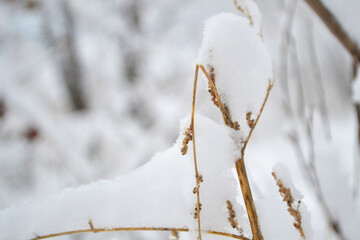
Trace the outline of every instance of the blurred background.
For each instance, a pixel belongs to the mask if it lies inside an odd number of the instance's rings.
[[[179,135],[179,120],[190,112],[195,59],[201,43],[204,20],[222,11],[240,14],[232,1],[202,0],[130,0],[0,0],[0,209],[22,202],[39,199],[58,192],[63,188],[72,187],[102,179],[109,179],[125,174],[149,161],[154,154],[171,146]],[[359,191],[360,171],[359,148],[359,108],[353,100],[352,86],[356,75],[357,63],[349,52],[328,28],[313,9],[303,0],[256,0],[262,13],[264,41],[273,59],[275,85],[265,110],[247,150],[246,161],[255,198],[281,199],[271,175],[272,166],[277,162],[282,162],[289,167],[295,184],[304,195],[304,201],[311,213],[315,239],[359,239],[360,208]],[[324,0],[323,4],[331,11],[355,44],[360,44],[360,2],[356,0]],[[169,239],[169,233],[117,233],[89,234],[65,237],[59,239]],[[221,116],[213,107],[201,103],[209,100],[205,87],[199,98],[199,111],[219,120]]]

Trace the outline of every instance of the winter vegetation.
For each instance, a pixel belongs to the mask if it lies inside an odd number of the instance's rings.
[[[358,72],[360,35],[356,23],[360,6],[356,1],[282,0],[189,1],[141,0],[128,1],[70,0],[8,0],[0,3],[1,28],[0,59],[0,240],[45,239],[79,240],[84,239],[234,239],[251,240],[326,239],[354,240],[360,237],[360,159],[360,78]]]

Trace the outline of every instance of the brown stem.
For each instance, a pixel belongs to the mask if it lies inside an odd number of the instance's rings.
[[[352,56],[358,60],[360,60],[360,51],[356,43],[351,39],[349,35],[343,28],[335,17],[325,5],[319,0],[305,0],[305,1],[315,12],[322,20],[327,27],[337,38]]]
[[[258,116],[257,117],[254,124],[249,133],[247,137],[241,150],[241,158],[237,160],[235,165],[240,185],[243,195],[244,200],[250,223],[252,231],[253,236],[253,240],[263,240],[263,238],[259,224],[257,215],[256,210],[253,199],[250,186],[247,175],[244,160],[244,154],[247,144],[260,117],[262,113],[268,98],[270,92],[273,86],[273,82],[269,79],[269,83],[266,96],[263,103]],[[229,122],[226,119],[230,117],[227,110],[222,103],[216,88],[215,84],[205,69],[201,64],[200,66],[201,70],[202,70],[207,78],[214,93],[219,107],[223,117],[225,125],[228,125]]]
[[[250,223],[251,228],[253,235],[253,240],[263,240],[263,237],[260,228],[257,215],[256,210],[253,199],[250,186],[247,175],[243,157],[241,157],[235,164],[238,177],[243,195],[244,200]]]
[[[247,175],[245,166],[244,157],[245,150],[252,134],[259,120],[264,108],[268,98],[270,92],[273,86],[273,81],[272,83],[270,79],[265,99],[264,100],[262,106],[253,126],[244,142],[244,144],[241,150],[241,157],[235,164],[238,177],[240,184],[249,219],[253,235],[253,240],[263,240],[263,238],[259,224],[257,215],[256,210],[252,196],[251,190]]]
[[[233,122],[230,115],[228,108],[223,104],[218,93],[214,80],[207,72],[203,66],[204,65],[200,65],[200,67],[206,77],[207,77],[209,84],[210,87],[215,96],[217,105],[219,108],[222,114],[224,122],[224,124],[236,130],[239,130],[240,128],[238,122]]]
[[[200,65],[200,67],[207,79],[208,79],[210,86],[214,92],[215,96],[221,112],[223,117],[224,123],[226,126],[227,124],[227,114],[225,114],[225,108],[220,98],[214,82],[213,81],[213,80],[207,72],[203,65]]]
[[[198,223],[198,239],[201,240],[201,233],[200,214],[201,205],[200,202],[200,193],[199,195],[200,187],[200,176],[198,170],[196,157],[195,136],[195,127],[194,123],[195,105],[196,95],[197,83],[198,77],[199,65],[196,65],[193,92],[192,111],[191,116],[191,120],[192,140],[193,146],[194,164],[195,168],[196,188],[197,203],[196,208],[196,215]]]
[[[78,230],[63,232],[52,234],[40,236],[38,236],[30,240],[37,240],[50,238],[62,236],[67,235],[77,234],[84,233],[91,233],[106,232],[110,232],[131,231],[170,231],[185,232],[189,232],[189,228],[175,228],[155,227],[140,227],[136,228],[111,228],[113,229],[105,228],[94,228],[88,229]],[[210,231],[205,231],[209,234],[222,236],[231,237],[236,239],[245,240],[251,240],[251,239],[241,236],[228,233],[214,231],[208,230]]]
[[[249,134],[246,139],[245,138],[244,144],[241,150],[242,156],[243,156],[249,140],[258,122],[263,111],[269,96],[270,92],[272,89],[274,82],[270,80],[269,81],[269,82],[265,99],[264,100],[262,106],[258,115],[255,121],[254,125],[250,130]]]

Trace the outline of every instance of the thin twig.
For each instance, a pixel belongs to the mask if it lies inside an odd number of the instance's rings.
[[[360,51],[356,43],[352,40],[350,36],[344,29],[329,9],[319,0],[305,0],[305,1],[321,19],[323,22],[328,28],[337,38],[352,56],[357,59],[360,60]]]
[[[274,84],[274,81],[271,81],[269,78],[269,82],[265,99],[264,100],[259,113],[255,121],[253,128],[251,128],[249,133],[247,137],[244,142],[244,144],[241,150],[242,156],[243,156],[249,140],[261,116],[267,101],[269,96],[270,92],[271,91]]]
[[[279,187],[279,192],[282,197],[284,202],[286,202],[288,208],[287,210],[294,219],[295,221],[292,225],[298,230],[300,235],[302,239],[306,239],[302,224],[302,215],[299,209],[300,208],[301,200],[297,199],[296,200],[293,196],[290,187],[286,186],[283,182],[282,179],[278,178],[278,177],[275,172],[272,172],[272,176],[273,176],[277,186]],[[294,207],[294,202],[297,200],[297,205],[295,209]]]
[[[50,238],[68,235],[86,233],[108,232],[112,232],[131,231],[170,231],[185,232],[189,232],[189,228],[176,228],[154,227],[139,227],[137,228],[110,228],[112,229],[106,228],[98,228],[90,229],[76,230],[46,235],[38,236],[30,240],[37,240]],[[251,239],[241,236],[228,233],[209,230],[205,232],[209,234],[222,236],[229,237],[242,240],[251,240]]]
[[[200,180],[202,180],[202,178],[199,174],[198,169],[196,157],[196,153],[195,134],[195,127],[194,122],[195,118],[194,113],[195,115],[195,108],[196,94],[198,75],[199,69],[199,65],[196,65],[195,74],[194,84],[193,93],[192,109],[191,118],[192,139],[193,144],[194,164],[195,168],[196,188],[197,203],[196,208],[196,216],[198,223],[198,239],[201,240],[201,234],[200,213],[201,207],[200,200]]]
[[[263,238],[260,227],[259,228],[258,218],[251,191],[250,185],[249,183],[245,166],[244,157],[245,150],[255,128],[259,120],[264,108],[271,90],[273,86],[273,81],[272,83],[270,79],[265,99],[264,100],[262,106],[253,126],[244,142],[244,144],[241,150],[241,158],[237,160],[235,165],[242,192],[248,215],[251,227],[253,234],[253,240],[262,240]]]

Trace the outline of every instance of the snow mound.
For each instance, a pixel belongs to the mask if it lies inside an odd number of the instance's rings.
[[[203,65],[210,74],[212,67],[215,73],[215,82],[221,98],[230,111],[233,121],[239,121],[241,130],[248,129],[246,118],[248,112],[252,113],[251,119],[255,119],[258,114],[266,95],[269,82],[272,78],[272,65],[270,56],[266,49],[262,39],[246,18],[230,13],[222,13],[209,19],[205,24],[203,41],[198,56],[197,63]]]
[[[194,216],[196,201],[196,195],[192,193],[195,186],[192,145],[190,141],[187,155],[182,155],[178,144],[163,152],[155,155],[150,162],[128,175],[111,180],[105,180],[93,183],[89,185],[65,190],[44,200],[11,207],[0,212],[0,240],[12,239],[16,240],[33,238],[37,235],[44,235],[61,232],[86,229],[90,228],[89,222],[90,218],[94,228],[152,227],[185,228],[196,231],[196,220]],[[240,234],[233,229],[228,221],[228,211],[226,201],[231,201],[238,221],[245,234],[250,235],[250,229],[245,210],[235,199],[240,195],[240,191],[233,167],[234,165],[235,147],[226,127],[217,124],[211,120],[200,115],[196,115],[195,121],[196,145],[199,172],[203,177],[203,182],[200,186],[200,200],[202,204],[201,219],[202,229]],[[189,122],[189,117],[183,121],[183,125]],[[181,141],[182,135],[177,141]]]

